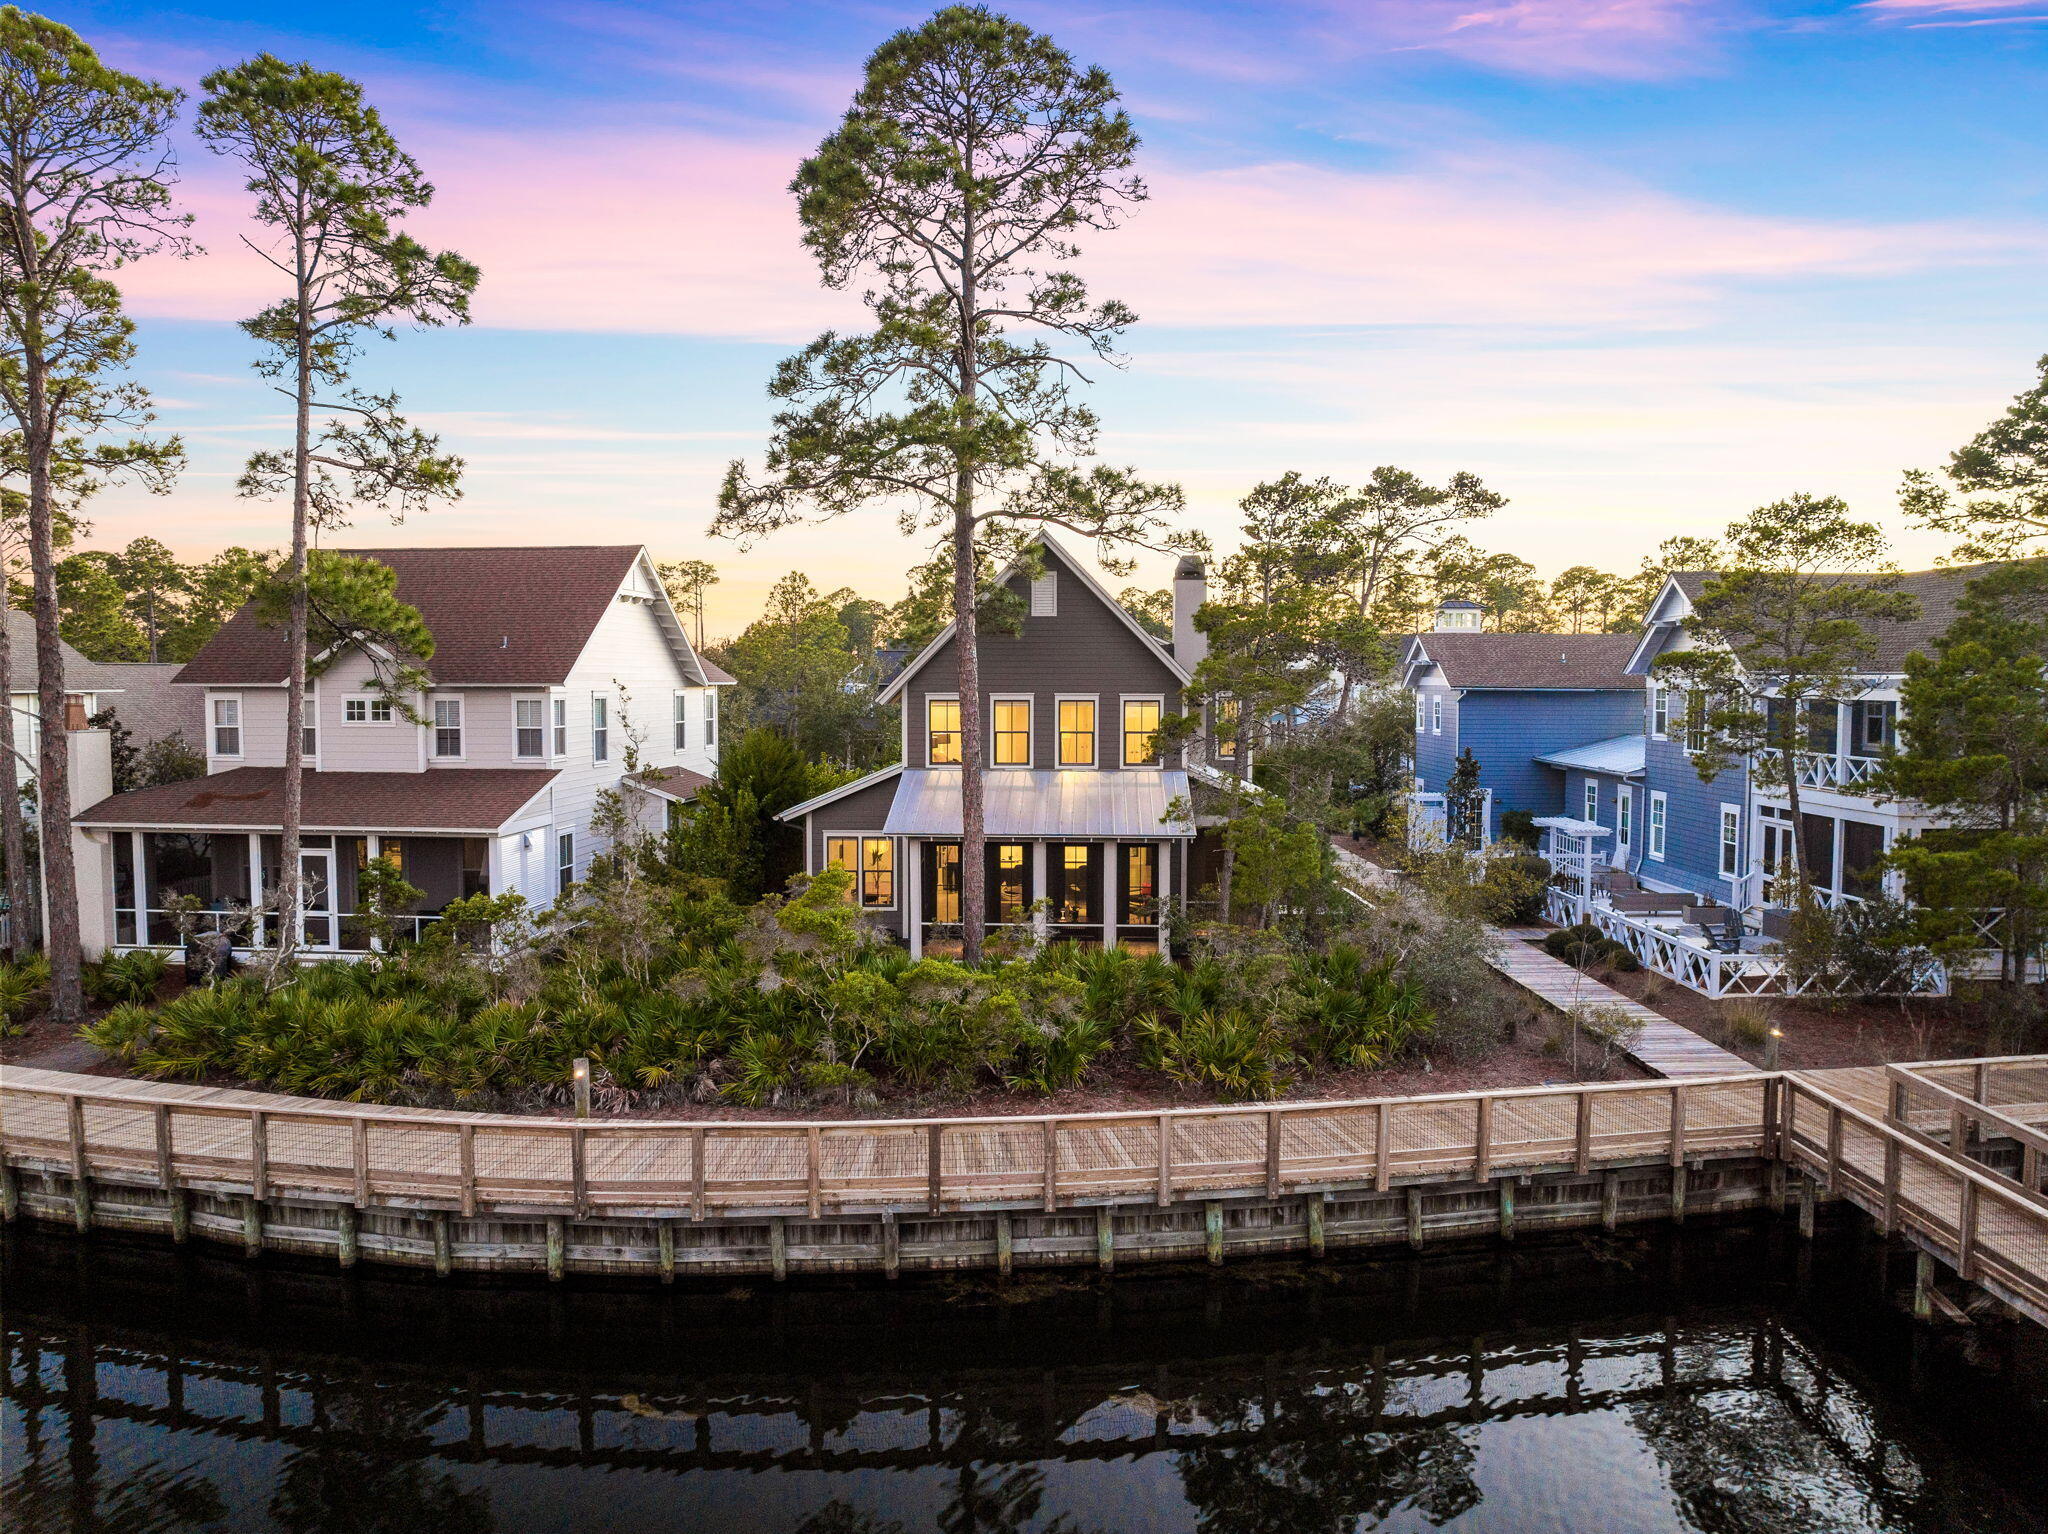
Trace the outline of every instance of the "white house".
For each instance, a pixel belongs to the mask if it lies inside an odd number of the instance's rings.
[[[396,855],[408,881],[424,891],[411,930],[463,895],[517,892],[542,905],[573,884],[605,845],[590,821],[599,792],[620,785],[631,750],[652,774],[623,789],[645,823],[656,827],[717,770],[719,689],[733,680],[697,655],[642,546],[583,547],[355,550],[396,570],[398,597],[418,608],[436,642],[430,689],[411,699],[417,722],[373,687],[370,661],[348,654],[317,678],[308,696],[303,797],[304,947],[315,952],[361,952],[369,941],[355,921],[357,870],[377,855]],[[203,701],[208,777],[112,796],[77,814],[81,861],[104,872],[103,908],[83,911],[88,949],[178,943],[168,896],[193,895],[215,912],[246,906],[278,881],[286,710],[286,636],[244,608],[176,677]]]

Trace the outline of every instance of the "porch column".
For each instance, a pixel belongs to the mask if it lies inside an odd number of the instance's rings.
[[[149,946],[148,898],[149,894],[148,866],[146,858],[146,833],[141,831],[130,832],[132,840],[132,857],[134,872],[134,894],[137,924],[135,940],[139,946]]]
[[[252,922],[250,941],[252,948],[264,947],[264,922],[262,907],[264,899],[261,833],[252,831],[248,836],[249,877],[251,894]]]
[[[1031,842],[1033,904],[1035,908],[1031,917],[1035,946],[1044,947],[1049,935],[1049,918],[1045,903],[1049,899],[1047,842],[1042,838]]]
[[[1100,887],[1103,904],[1102,919],[1102,944],[1105,950],[1117,947],[1119,872],[1121,844],[1114,841],[1100,843],[1102,872]]]
[[[381,853],[381,836],[376,833],[366,833],[366,861],[374,863]],[[369,940],[371,951],[381,951],[382,947],[381,939],[373,935]],[[337,911],[335,918],[338,924],[341,914]],[[417,939],[417,924],[415,935]]]
[[[906,937],[913,960],[922,958],[922,840],[908,837],[905,844],[907,851],[907,861],[904,906],[906,914]]]
[[[1157,940],[1159,952],[1162,958],[1171,959],[1168,918],[1171,907],[1173,880],[1172,869],[1178,843],[1173,840],[1160,844],[1158,857],[1157,898],[1156,920],[1158,925]]]

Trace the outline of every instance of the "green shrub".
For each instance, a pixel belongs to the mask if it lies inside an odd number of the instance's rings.
[[[48,991],[47,962],[24,962],[0,965],[0,1036],[9,1036],[21,1032],[24,1024],[40,1012],[47,1003]]]
[[[108,1005],[150,1002],[170,967],[166,954],[155,950],[137,949],[85,965],[82,976],[83,988],[93,1000]]]

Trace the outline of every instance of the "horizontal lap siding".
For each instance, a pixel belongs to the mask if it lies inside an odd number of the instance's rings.
[[[1648,740],[1646,747],[1646,788],[1666,793],[1668,809],[1667,854],[1662,864],[1647,856],[1647,834],[1643,841],[1642,872],[1652,879],[1726,896],[1728,886],[1719,873],[1719,814],[1722,803],[1743,806],[1746,801],[1746,772],[1736,767],[1719,773],[1710,784],[1702,782],[1680,740]],[[1745,850],[1749,837],[1746,814],[1743,832]]]
[[[1415,754],[1415,770],[1423,785],[1424,792],[1443,793],[1458,754],[1459,702],[1455,693],[1444,687],[1423,687],[1416,692],[1423,704],[1422,725],[1418,730]],[[1430,733],[1430,722],[1433,716],[1433,705],[1441,707],[1440,733]]]
[[[1033,767],[1056,767],[1057,698],[1065,693],[1097,697],[1097,762],[1114,769],[1121,761],[1121,696],[1127,694],[1162,697],[1165,714],[1180,709],[1179,681],[1161,660],[1116,614],[1092,595],[1074,570],[1050,552],[1046,567],[1057,575],[1057,612],[1053,617],[1023,617],[1020,635],[985,630],[978,641],[985,735],[990,715],[987,700],[1002,694],[1032,696]],[[949,639],[911,680],[906,690],[909,765],[926,767],[925,700],[929,695],[959,692],[957,650]],[[1029,584],[1020,578],[1010,585],[1029,610]]]
[[[1493,791],[1494,832],[1498,832],[1500,815],[1514,809],[1547,816],[1565,810],[1563,773],[1539,763],[1534,758],[1621,735],[1640,728],[1642,694],[1633,690],[1597,692],[1467,691],[1458,706],[1457,746],[1471,749],[1481,765],[1480,785]],[[1431,782],[1431,791],[1441,791],[1441,782]]]

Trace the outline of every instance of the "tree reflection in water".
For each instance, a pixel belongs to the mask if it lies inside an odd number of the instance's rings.
[[[1685,1268],[1617,1270],[1571,1248],[1416,1264],[1332,1265],[1312,1280],[1278,1270],[1047,1284],[1041,1291],[966,1285],[682,1295],[492,1293],[354,1281],[201,1262],[120,1264],[117,1247],[10,1238],[6,1360],[7,1527],[28,1534],[168,1534],[189,1529],[359,1534],[660,1526],[728,1534],[1094,1534],[1133,1527],[1275,1534],[1446,1525],[1511,1529],[1517,1497],[1570,1517],[1602,1476],[1680,1527],[1720,1534],[1954,1534],[2041,1525],[2043,1434],[2006,1380],[1924,1373],[1908,1329],[1887,1311],[1841,1302],[1802,1311],[1774,1287],[1782,1253],[1761,1236],[1688,1236]],[[1617,1528],[1609,1502],[1578,1526]]]

